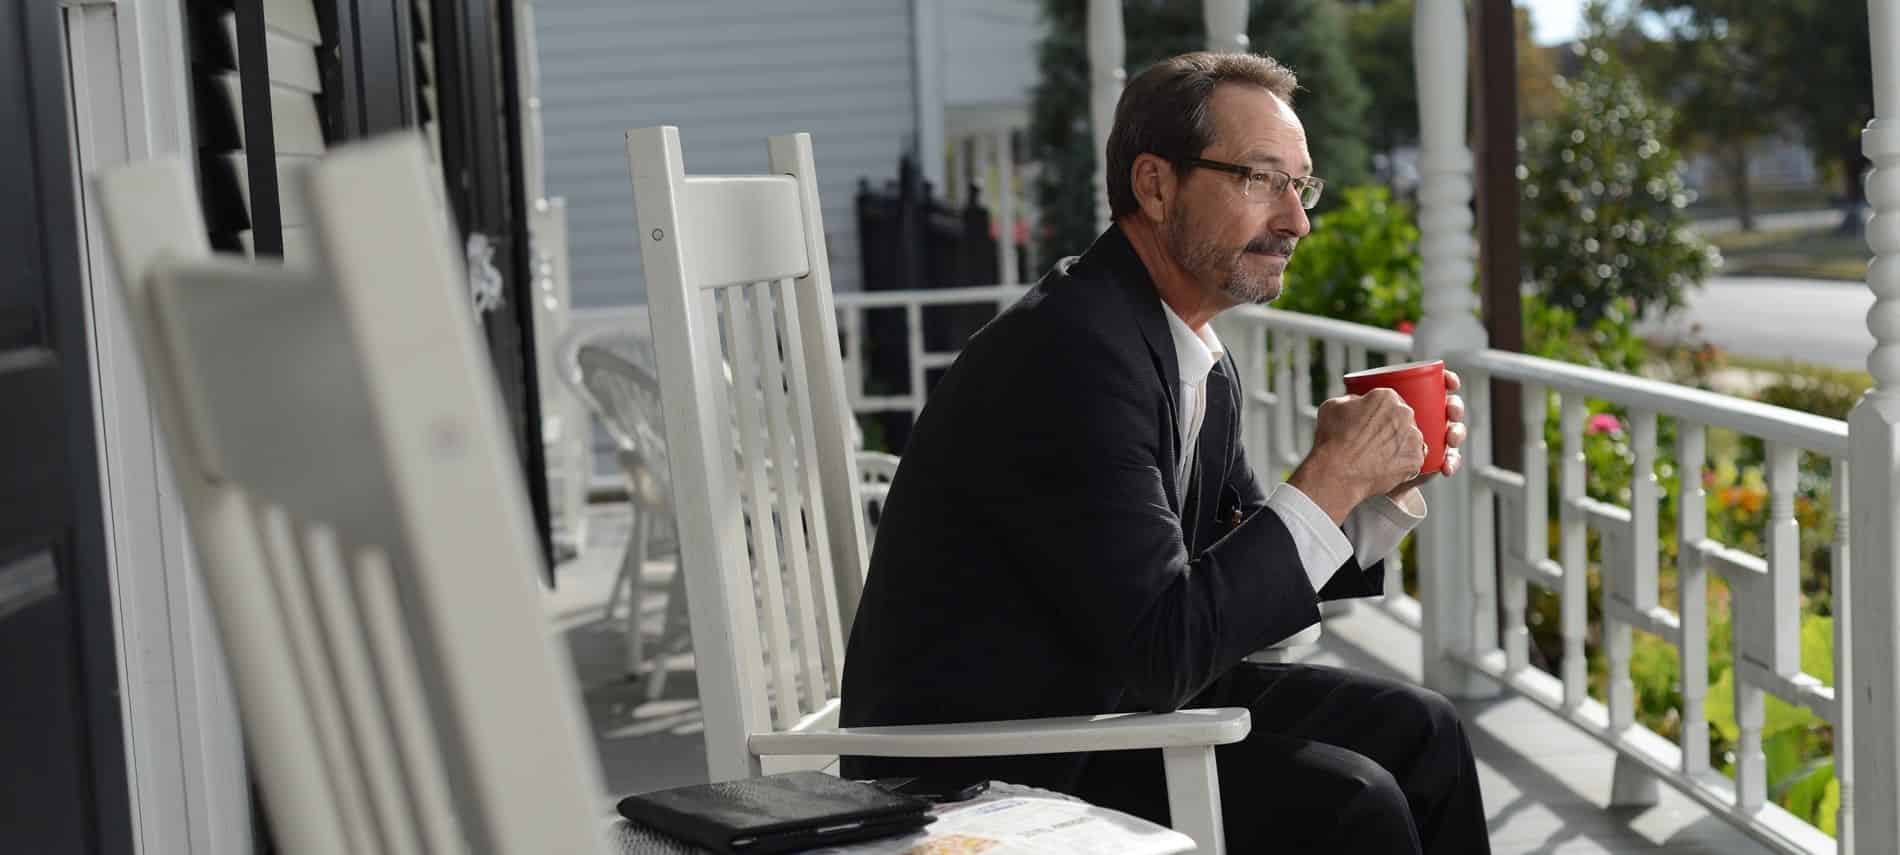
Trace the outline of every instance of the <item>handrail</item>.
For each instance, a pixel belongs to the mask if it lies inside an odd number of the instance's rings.
[[[1028,290],[1028,286],[1006,285],[990,285],[924,290],[835,292],[833,296],[834,304],[842,308],[867,309],[900,308],[912,305],[935,306],[990,302],[1004,302],[1015,299]]]
[[[1837,458],[1848,456],[1848,428],[1844,421],[1700,389],[1529,355],[1493,349],[1452,356],[1450,364],[1476,366],[1495,378],[1527,382],[1663,414],[1699,424],[1725,428]]]
[[[1381,352],[1410,352],[1412,345],[1412,335],[1351,322],[1302,313],[1259,306],[1243,306],[1229,311],[1228,315],[1239,321],[1248,321],[1310,337],[1330,340]]]

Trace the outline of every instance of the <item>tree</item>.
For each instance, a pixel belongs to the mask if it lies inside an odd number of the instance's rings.
[[[1858,234],[1862,227],[1861,210],[1865,201],[1862,177],[1866,164],[1860,145],[1860,134],[1873,114],[1871,55],[1866,4],[1836,0],[1778,0],[1769,4],[1751,0],[1643,0],[1645,8],[1659,13],[1678,30],[1703,35],[1722,43],[1721,54],[1748,63],[1731,77],[1726,97],[1738,112],[1770,116],[1798,128],[1821,168],[1841,182],[1844,211],[1842,231]]]
[[[1049,25],[1039,53],[1041,77],[1034,94],[1031,133],[1035,156],[1042,166],[1037,190],[1044,227],[1040,257],[1056,258],[1081,252],[1095,236],[1093,187],[1096,152],[1090,128],[1086,0],[1045,0],[1045,16]],[[1365,141],[1365,110],[1368,97],[1349,56],[1344,10],[1333,0],[1250,0],[1249,33],[1253,50],[1272,56],[1295,70],[1301,81],[1294,105],[1305,126],[1316,170],[1335,189],[1365,182],[1370,158]],[[1130,76],[1161,59],[1206,47],[1202,4],[1196,0],[1154,0],[1124,6],[1125,65]]]
[[[1562,109],[1557,117],[1534,124],[1522,145],[1523,200],[1521,238],[1526,275],[1549,304],[1570,311],[1585,325],[1626,314],[1640,315],[1681,305],[1682,293],[1707,276],[1718,256],[1688,230],[1684,209],[1691,199],[1676,152],[1667,143],[1673,118],[1668,108],[1652,101],[1634,76],[1593,43],[1575,46],[1579,68],[1575,77],[1556,79]]]
[[[1652,90],[1661,93],[1677,113],[1671,141],[1680,147],[1701,149],[1711,154],[1727,180],[1742,230],[1754,230],[1755,220],[1749,176],[1749,151],[1755,142],[1779,133],[1786,120],[1784,112],[1772,108],[1761,57],[1746,50],[1740,40],[1728,38],[1705,17],[1677,16],[1668,19],[1668,37],[1655,40],[1643,39],[1627,21],[1621,25],[1635,37],[1626,41],[1633,66]]]
[[[1384,0],[1350,7],[1348,24],[1352,61],[1359,71],[1370,97],[1370,106],[1366,116],[1366,134],[1376,152],[1389,154],[1399,147],[1416,143],[1419,132],[1419,113],[1414,62],[1413,38],[1414,0]]]

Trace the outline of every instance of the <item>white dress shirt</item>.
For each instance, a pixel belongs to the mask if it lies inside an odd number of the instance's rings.
[[[1383,495],[1366,500],[1352,510],[1341,526],[1334,526],[1330,517],[1300,490],[1282,481],[1268,495],[1267,507],[1278,515],[1291,534],[1307,575],[1316,593],[1352,557],[1363,568],[1389,555],[1406,535],[1422,521],[1427,508],[1416,490],[1407,495],[1409,508]],[[1184,494],[1205,412],[1205,383],[1207,375],[1224,354],[1224,348],[1209,323],[1194,331],[1172,308],[1162,301],[1174,344],[1179,370],[1182,456],[1176,479]]]

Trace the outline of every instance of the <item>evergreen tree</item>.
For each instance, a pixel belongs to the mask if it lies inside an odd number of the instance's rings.
[[[1090,128],[1087,41],[1087,0],[1045,0],[1045,17],[1049,25],[1039,55],[1041,79],[1035,91],[1031,133],[1034,156],[1042,165],[1037,191],[1043,226],[1039,257],[1056,258],[1080,253],[1095,236],[1093,180],[1097,153]],[[1327,180],[1329,188],[1342,188],[1367,181],[1369,160],[1364,121],[1368,96],[1350,58],[1345,14],[1337,0],[1250,0],[1249,33],[1252,50],[1274,57],[1297,72],[1301,83],[1294,105],[1305,126],[1316,173]],[[1152,0],[1125,4],[1125,67],[1130,77],[1160,59],[1205,48],[1206,37],[1200,0]]]
[[[1573,313],[1584,326],[1606,317],[1616,320],[1681,305],[1682,293],[1706,277],[1719,256],[1689,231],[1684,209],[1691,200],[1677,152],[1668,144],[1674,115],[1647,95],[1635,77],[1595,44],[1578,44],[1579,72],[1557,81],[1562,107],[1557,117],[1536,123],[1522,144],[1523,197],[1521,239],[1526,276],[1549,304]]]

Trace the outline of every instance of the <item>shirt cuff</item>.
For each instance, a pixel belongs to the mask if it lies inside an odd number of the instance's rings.
[[[1421,493],[1413,489],[1406,497],[1407,501],[1403,504],[1383,495],[1373,497],[1356,506],[1343,525],[1344,533],[1351,543],[1353,555],[1361,567],[1367,567],[1389,556],[1404,538],[1425,518],[1426,506]]]
[[[1267,507],[1277,514],[1291,534],[1304,569],[1316,593],[1354,554],[1353,545],[1340,528],[1334,525],[1330,517],[1300,490],[1287,483],[1280,483],[1267,499]]]

